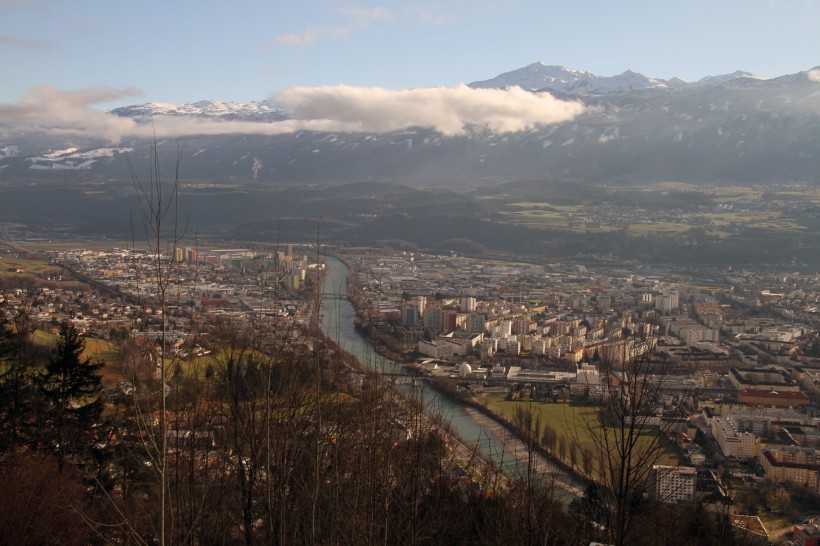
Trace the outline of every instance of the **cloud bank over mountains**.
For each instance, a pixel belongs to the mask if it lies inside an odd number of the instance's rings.
[[[24,130],[40,131],[58,135],[76,135],[101,137],[113,142],[135,130],[136,122],[93,109],[94,105],[137,95],[138,91],[134,89],[90,88],[68,91],[62,90],[49,86],[39,86],[29,90],[21,100],[14,104],[0,104],[0,123]]]
[[[91,88],[67,91],[48,86],[33,87],[17,104],[0,104],[0,123],[27,130],[43,131],[51,134],[99,137],[115,143],[126,137],[175,137],[201,135],[242,134],[279,135],[300,131],[385,133],[412,127],[431,128],[446,136],[462,135],[472,130],[506,133],[520,132],[541,126],[570,121],[586,110],[581,102],[560,100],[547,93],[536,94],[514,87],[503,89],[476,89],[463,85],[452,88],[441,87],[399,90],[339,85],[320,87],[297,87],[280,92],[273,100],[290,113],[290,119],[264,122],[164,116],[156,116],[147,121],[139,121],[99,110],[95,106],[140,94],[134,89]]]
[[[338,131],[384,133],[415,126],[431,127],[446,136],[462,135],[473,127],[484,128],[496,133],[520,132],[538,126],[569,121],[583,112],[585,107],[579,102],[562,101],[548,94],[535,94],[516,87],[505,89],[474,89],[464,85],[453,88],[431,88],[400,90],[389,90],[381,88],[362,88],[341,85],[315,88],[300,87],[281,92],[279,102],[294,113],[294,118],[306,120],[327,120],[336,125]]]
[[[413,185],[434,183],[461,187],[501,180],[675,181],[724,182],[816,181],[820,167],[820,67],[767,80],[743,71],[690,82],[654,79],[631,71],[605,78],[570,68],[535,63],[492,79],[464,86],[403,89],[339,86],[289,88],[264,101],[236,102],[209,100],[179,104],[161,103],[133,104],[105,112],[111,102],[128,103],[137,90],[98,88],[66,91],[50,87],[33,88],[14,104],[0,104],[0,176],[3,180],[54,179],[81,176],[116,180],[124,172],[116,158],[119,150],[143,150],[155,135],[159,140],[180,137],[191,152],[186,156],[186,176],[200,181],[251,180],[272,182],[389,180]]]

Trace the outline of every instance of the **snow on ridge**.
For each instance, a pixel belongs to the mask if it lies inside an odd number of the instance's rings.
[[[177,108],[177,105],[173,103],[159,102],[152,102],[142,105],[146,107],[158,109],[167,109],[169,110]]]
[[[565,66],[548,65],[540,61],[518,69],[503,73],[491,79],[473,82],[470,86],[476,88],[502,88],[516,86],[533,91],[547,91],[570,95],[594,95],[664,90],[683,91],[690,90],[695,91],[718,86],[741,87],[763,85],[786,85],[796,82],[820,83],[820,66],[795,74],[769,78],[751,72],[738,70],[729,74],[706,76],[695,82],[689,82],[676,77],[667,80],[645,76],[632,70],[627,70],[620,74],[612,76],[601,76]]]
[[[15,146],[8,145],[0,149],[0,159],[5,159],[18,156],[19,154],[19,147]]]
[[[116,114],[131,117],[183,116],[224,117],[252,117],[262,115],[281,115],[285,112],[269,101],[238,102],[215,100],[202,100],[181,104],[155,102],[118,108],[112,111]]]
[[[50,160],[54,160],[62,156],[66,156],[73,153],[77,151],[77,148],[68,148],[63,150],[58,150],[42,155],[43,159]]]
[[[557,90],[570,87],[582,81],[597,77],[593,74],[562,66],[547,65],[540,61],[519,69],[504,73],[492,79],[473,83],[471,86],[480,88],[491,87],[505,87],[518,86],[524,89],[538,90],[546,87]]]
[[[79,170],[90,169],[97,160],[101,158],[111,158],[117,153],[125,153],[133,151],[133,148],[119,148],[103,147],[80,152],[75,148],[71,148],[55,151],[38,156],[26,158],[31,164],[29,168],[35,170]]]
[[[547,65],[540,61],[520,69],[504,73],[492,79],[472,83],[471,86],[478,88],[519,86],[524,89],[535,90],[548,90],[568,94],[586,94],[637,91],[647,89],[664,89],[669,87],[665,81],[647,77],[640,73],[628,70],[619,75],[606,77],[568,67],[552,65]]]
[[[98,148],[84,152],[81,152],[73,154],[73,158],[90,158],[113,157],[115,153],[125,153],[132,152],[134,148],[116,148],[104,147],[102,148]]]
[[[742,78],[757,80],[766,80],[767,78],[750,72],[738,70],[732,73],[712,76],[707,76],[694,83],[700,85],[706,84],[711,85],[718,85]]]

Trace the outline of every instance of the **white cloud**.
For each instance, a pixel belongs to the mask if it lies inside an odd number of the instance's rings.
[[[134,94],[132,89],[120,90],[104,88],[63,91],[50,87],[40,87],[30,90],[22,100],[15,104],[0,104],[0,118],[6,123],[54,133],[102,137],[116,143],[123,137],[175,137],[191,135],[250,134],[278,135],[301,131],[382,133],[412,127],[430,127],[447,136],[462,135],[474,128],[501,133],[523,131],[539,126],[567,121],[582,113],[585,107],[580,103],[559,100],[548,94],[534,94],[515,87],[507,89],[475,89],[463,85],[453,88],[434,88],[399,90],[345,86],[301,87],[283,91],[276,100],[293,114],[291,120],[271,122],[226,121],[176,116],[156,116],[148,124],[97,110],[93,106]]]
[[[270,46],[284,46],[305,47],[326,39],[338,39],[350,37],[353,33],[367,28],[371,23],[383,21],[391,21],[395,19],[395,14],[389,10],[381,7],[375,7],[371,9],[361,8],[341,8],[339,13],[350,19],[350,25],[334,27],[311,27],[301,33],[291,33],[280,35],[267,45],[263,45],[262,50]]]
[[[39,86],[29,90],[17,104],[0,104],[0,117],[4,122],[44,129],[51,132],[96,135],[115,141],[135,127],[136,123],[132,120],[95,110],[91,106],[138,94],[136,90],[132,89],[90,88],[72,91],[65,91],[49,86]]]
[[[346,38],[352,33],[352,29],[348,27],[336,27],[332,28],[311,28],[300,34],[286,34],[278,37],[271,43],[274,45],[284,45],[298,47],[302,47],[311,45],[325,38]]]
[[[352,18],[359,24],[366,24],[373,21],[391,21],[395,19],[395,14],[389,10],[381,7],[376,7],[372,9],[358,8],[342,8],[339,12]]]
[[[431,88],[400,90],[352,87],[343,85],[311,88],[302,87],[286,90],[279,95],[278,100],[299,119],[322,120],[338,124],[341,130],[356,132],[387,132],[413,126],[431,127],[448,136],[463,134],[472,127],[486,128],[494,132],[516,132],[543,125],[567,121],[580,114],[585,109],[581,103],[559,100],[548,94],[534,94],[515,87],[504,89],[474,89],[464,85],[453,88]]]
[[[54,43],[15,37],[0,35],[0,47],[11,47],[19,49],[25,49],[33,51],[43,51],[52,50],[57,48]]]
[[[21,6],[25,8],[40,8],[41,6],[50,4],[54,3],[54,0],[0,0],[0,10]]]
[[[422,23],[439,26],[444,25],[450,25],[455,23],[459,20],[454,15],[447,13],[435,11],[427,7],[421,6],[413,9],[412,12]]]
[[[820,69],[812,69],[807,72],[807,77],[810,81],[819,82],[820,84]]]

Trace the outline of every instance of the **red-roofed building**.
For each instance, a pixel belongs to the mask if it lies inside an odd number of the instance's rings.
[[[799,391],[781,391],[769,390],[747,389],[740,389],[739,400],[749,406],[794,407],[801,407],[808,406],[812,403],[807,395]]]
[[[800,546],[820,546],[820,528],[816,525],[795,525],[793,529],[793,539],[794,543]]]
[[[806,485],[817,490],[820,486],[820,464],[817,464],[817,459],[815,451],[809,448],[788,447],[780,450],[763,450],[760,455],[759,460],[766,477],[778,482],[788,481],[800,485]]]

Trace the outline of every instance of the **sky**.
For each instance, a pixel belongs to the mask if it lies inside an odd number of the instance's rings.
[[[368,1],[324,0],[174,0],[161,2],[154,0],[0,0],[0,51],[4,84],[0,85],[0,123],[7,117],[41,124],[44,115],[64,116],[72,127],[89,117],[89,110],[103,112],[118,106],[150,102],[183,103],[209,99],[240,102],[285,97],[306,108],[313,122],[326,120],[315,115],[327,109],[329,95],[344,96],[367,118],[366,106],[370,96],[377,93],[395,115],[409,99],[449,105],[469,95],[475,109],[489,100],[495,127],[524,127],[530,106],[554,121],[547,108],[558,107],[568,119],[577,114],[569,104],[535,104],[519,94],[514,99],[529,102],[513,114],[496,112],[506,97],[471,94],[458,85],[484,79],[540,61],[610,76],[629,69],[658,78],[678,77],[690,81],[743,69],[770,78],[820,66],[820,0],[691,0],[683,2],[588,0],[567,1],[529,0]],[[96,132],[114,135],[130,131],[102,118],[94,120]],[[333,119],[339,127],[367,126],[367,120]],[[458,120],[441,120],[441,131],[459,132]],[[435,97],[421,90],[433,87],[449,88]]]

